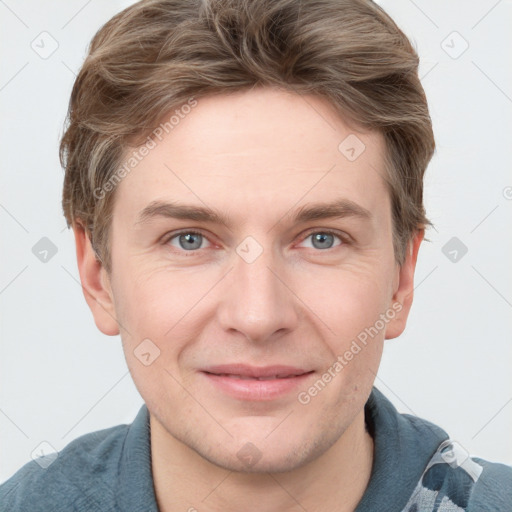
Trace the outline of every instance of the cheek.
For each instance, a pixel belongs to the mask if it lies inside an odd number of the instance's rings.
[[[197,318],[194,318],[195,308],[190,309],[197,301],[196,296],[200,290],[194,290],[194,286],[189,287],[175,274],[169,272],[145,273],[139,269],[138,273],[128,272],[118,281],[123,284],[115,290],[117,296],[116,309],[118,320],[123,326],[121,333],[123,348],[127,364],[137,389],[146,402],[151,405],[154,411],[168,401],[168,390],[173,389],[176,394],[175,399],[186,400],[186,396],[180,396],[180,387],[175,385],[177,381],[183,380],[178,363],[181,354],[187,345],[187,341],[196,335],[195,329],[200,327]]]
[[[322,330],[323,343],[326,353],[324,372],[319,378],[329,381],[329,392],[325,394],[323,400],[318,401],[318,407],[323,405],[335,407],[356,401],[362,396],[366,396],[370,391],[377,372],[382,354],[386,323],[381,320],[381,316],[389,306],[389,288],[385,272],[373,272],[368,269],[340,271],[329,281],[316,280],[322,284],[321,292],[318,287],[303,289],[303,294],[309,298],[305,302],[322,320],[321,324],[316,322]]]
[[[195,346],[191,341],[199,339],[214,311],[214,294],[207,295],[215,281],[215,275],[211,279],[203,273],[165,270],[160,269],[148,271],[141,265],[133,265],[119,280],[120,286],[115,289],[118,320],[122,325],[121,334],[125,357],[140,392],[160,392],[162,382],[173,381],[168,371],[181,381],[187,375],[182,373],[181,362],[185,354]],[[144,359],[152,360],[155,354],[154,362],[147,366]],[[147,352],[151,355],[143,357]]]
[[[373,326],[380,316],[389,307],[390,287],[385,273],[366,270],[345,269],[335,272],[331,270],[328,275],[316,275],[314,279],[309,279],[303,282],[298,295],[304,297],[304,301],[312,312],[321,320],[329,335],[342,348],[362,331]]]
[[[381,315],[386,311],[389,305],[389,294],[386,280],[377,274],[360,272],[347,274],[339,273],[338,278],[331,281],[328,291],[324,288],[323,293],[310,291],[308,304],[321,318],[323,345],[327,352],[318,380],[313,385],[313,389],[301,390],[311,397],[321,394],[322,398],[316,401],[314,407],[323,411],[319,415],[327,418],[332,416],[332,412],[342,409],[356,411],[367,397],[371,390],[381,360],[386,324]]]
[[[175,325],[191,310],[201,294],[204,294],[203,287],[197,280],[197,276],[187,276],[180,272],[164,271],[145,271],[142,265],[132,265],[118,281],[120,285],[115,289],[116,299],[116,310],[119,315],[119,320],[124,322],[126,328],[132,336],[136,333],[138,337],[152,337],[156,340],[160,340],[169,335]]]

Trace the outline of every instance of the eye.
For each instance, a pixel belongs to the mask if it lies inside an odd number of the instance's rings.
[[[209,243],[206,237],[202,233],[194,231],[181,231],[183,232],[176,233],[168,237],[165,243],[168,243],[174,247],[187,251],[193,251],[199,249],[205,248],[202,243],[206,242]]]
[[[303,242],[311,238],[312,248],[323,250],[330,249],[337,246],[342,245],[344,242],[343,238],[341,235],[331,231],[315,231],[309,233],[305,238]],[[336,244],[334,243],[337,238],[340,242]]]
[[[169,244],[180,251],[189,252],[196,252],[201,249],[207,248],[210,243],[207,237],[202,232],[188,230],[170,234],[162,243]],[[321,250],[328,250],[346,243],[344,236],[333,231],[317,231],[319,230],[308,233],[301,243],[303,244],[310,240],[312,244],[305,247]]]

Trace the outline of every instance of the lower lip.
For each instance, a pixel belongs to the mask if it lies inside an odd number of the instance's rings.
[[[269,380],[243,379],[218,375],[205,372],[201,372],[213,384],[226,393],[233,397],[241,400],[266,401],[276,399],[293,391],[304,383],[314,372],[311,372],[297,376],[285,378],[278,378]]]

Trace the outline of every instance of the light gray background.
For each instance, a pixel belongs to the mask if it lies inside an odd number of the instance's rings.
[[[431,243],[424,244],[419,255],[415,302],[405,334],[400,339],[388,341],[376,385],[395,403],[399,410],[424,417],[443,427],[472,454],[512,465],[512,378],[511,374],[512,242],[512,142],[511,1],[386,0],[380,2],[415,44],[421,59],[420,73],[429,101],[438,148],[426,177],[426,206],[436,228],[428,233]],[[57,149],[73,80],[83,60],[88,43],[98,28],[131,1],[72,1],[0,0],[0,115],[2,120],[0,214],[2,248],[0,267],[1,346],[0,351],[0,482],[12,475],[45,440],[57,450],[84,433],[132,421],[142,402],[128,374],[119,337],[106,337],[96,329],[79,284],[72,234],[66,228],[60,204],[63,173],[59,165]],[[42,237],[50,238],[58,252],[44,263],[31,250]],[[457,237],[469,250],[454,263],[441,250],[452,237]],[[42,59],[30,44],[41,53],[52,50],[53,39],[59,44],[54,53]]]

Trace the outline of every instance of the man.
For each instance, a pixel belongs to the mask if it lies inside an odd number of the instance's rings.
[[[128,367],[145,404],[133,423],[90,434],[71,442],[46,469],[28,463],[0,488],[2,510],[151,511],[501,511],[510,509],[512,468],[471,457],[441,429],[420,418],[400,414],[373,385],[385,341],[402,334],[412,302],[415,264],[428,222],[423,205],[423,175],[435,148],[426,99],[417,74],[418,58],[406,37],[380,8],[367,0],[300,2],[296,0],[208,0],[201,2],[141,1],[115,16],[97,33],[72,91],[67,130],[60,145],[65,174],[63,209],[75,235],[78,265],[84,294],[98,328],[107,335],[120,334]]]

